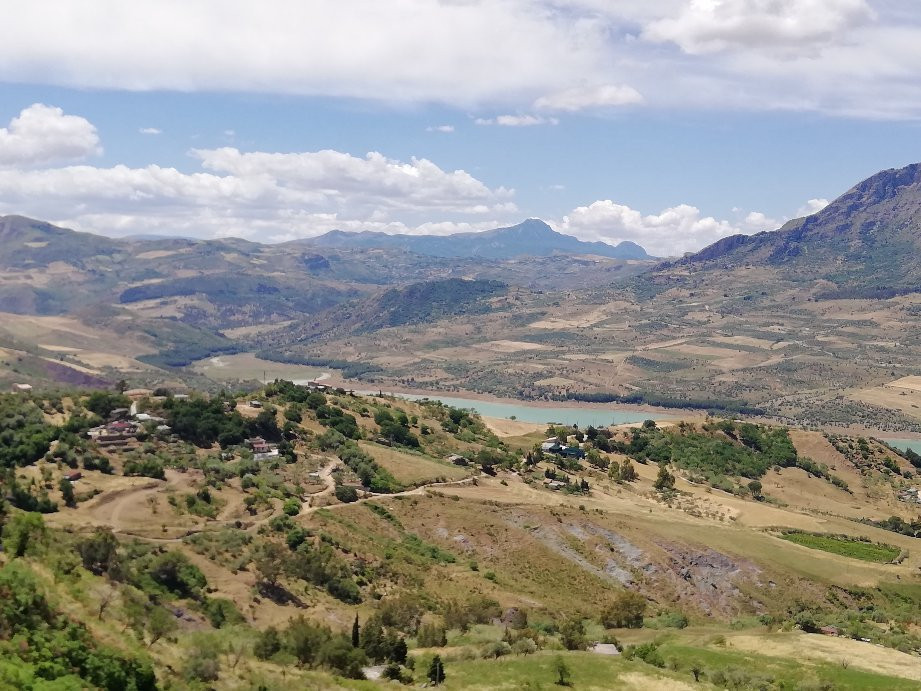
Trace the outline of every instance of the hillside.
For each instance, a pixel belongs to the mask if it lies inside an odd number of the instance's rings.
[[[332,231],[318,237],[296,243],[320,247],[347,248],[380,248],[401,249],[423,255],[457,258],[509,259],[524,256],[552,256],[558,254],[587,254],[626,260],[647,260],[652,258],[638,245],[627,240],[614,246],[601,242],[586,242],[554,231],[549,225],[538,219],[529,219],[517,225],[480,232],[457,233],[445,236],[426,236],[382,233],[369,231],[359,232]]]
[[[112,383],[126,377],[143,386],[184,379],[201,386],[206,383],[187,372],[175,370],[203,357],[251,348],[246,337],[290,323],[308,323],[345,302],[387,300],[388,290],[437,281],[482,280],[546,290],[578,287],[625,279],[650,267],[652,263],[593,256],[562,256],[504,260],[429,257],[400,249],[361,248],[355,249],[316,248],[297,243],[270,246],[233,238],[209,241],[169,238],[117,240],[76,232],[19,216],[0,218],[0,381],[1,387],[23,380],[29,383]],[[416,322],[455,312],[424,304],[424,294],[401,306],[416,312],[402,317],[400,323]]]
[[[49,680],[71,675],[100,688],[253,687],[377,688],[377,683],[352,680],[383,671],[421,684],[439,654],[449,688],[493,688],[500,677],[511,684],[552,685],[561,662],[579,688],[610,688],[612,683],[648,688],[745,688],[917,688],[921,596],[916,512],[899,495],[917,483],[918,457],[906,458],[873,440],[700,418],[660,426],[534,430],[522,436],[497,436],[488,420],[438,403],[350,395],[342,390],[317,391],[279,381],[244,399],[200,396],[67,392],[57,398],[0,395],[2,489],[0,586],[20,600],[16,613],[0,605],[0,622],[13,639],[0,638],[0,680]],[[585,458],[540,449],[551,432]],[[130,401],[142,415],[134,422],[115,422]],[[621,648],[619,657],[590,652],[597,641]],[[822,626],[836,627],[836,636],[819,635]],[[63,648],[66,637],[82,646]]]
[[[826,294],[842,297],[888,297],[921,289],[921,163],[902,168],[882,171],[856,185],[814,215],[790,221],[777,231],[725,238],[676,264],[698,270],[717,268],[729,270],[750,266],[766,266],[779,268],[787,279],[805,282],[824,279],[836,285]]]
[[[726,238],[694,255],[618,283],[602,282],[573,291],[515,290],[484,314],[361,333],[305,329],[302,323],[283,328],[261,339],[268,346],[306,355],[335,351],[337,358],[376,368],[365,380],[377,388],[406,387],[445,391],[464,390],[520,399],[556,399],[672,406],[764,416],[787,423],[883,431],[893,435],[921,432],[921,290],[918,214],[921,165],[882,172],[855,186],[820,212],[774,232]]]

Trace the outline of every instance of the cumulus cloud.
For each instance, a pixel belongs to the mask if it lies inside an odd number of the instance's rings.
[[[799,208],[795,213],[795,217],[799,217],[808,216],[817,213],[826,207],[830,203],[828,199],[820,198],[816,198],[807,200],[806,204]]]
[[[850,29],[863,25],[873,19],[874,15],[866,0],[690,0],[676,16],[662,18],[649,23],[642,34],[645,39],[658,42],[674,42],[688,53],[695,54],[721,51],[733,47],[779,48],[788,51],[814,50],[815,46],[842,39]]]
[[[162,134],[162,130],[152,127],[143,127],[139,129],[139,134],[150,135],[158,135]]]
[[[426,128],[426,132],[452,133],[455,131],[455,127],[452,125],[446,124],[444,125],[430,126]]]
[[[261,240],[309,236],[332,229],[379,229],[388,232],[446,232],[450,228],[475,228],[517,211],[511,188],[489,187],[464,170],[444,170],[428,159],[395,160],[373,151],[362,157],[332,150],[293,153],[245,152],[233,147],[191,150],[188,155],[201,169],[193,172],[152,165],[146,167],[73,165],[57,167],[35,167],[34,162],[95,151],[99,147],[94,127],[84,119],[65,115],[59,109],[33,105],[0,134],[0,153],[17,166],[0,167],[0,213],[23,213],[62,222],[73,227],[116,235],[143,232],[205,236],[235,235]]]
[[[719,220],[711,216],[704,216],[696,206],[681,204],[666,209],[657,214],[644,214],[628,206],[608,200],[598,200],[588,205],[578,207],[554,224],[559,231],[590,241],[601,241],[613,244],[627,240],[641,245],[651,254],[664,257],[680,255],[698,250],[726,236],[740,234],[748,235],[779,229],[790,217],[773,218],[759,211],[746,212],[738,208],[733,208],[734,220]],[[815,213],[829,204],[826,199],[811,199],[795,213],[794,217]]]
[[[698,249],[728,235],[738,232],[730,223],[703,216],[698,208],[685,204],[666,209],[658,214],[644,215],[640,212],[627,206],[608,200],[598,200],[587,206],[578,207],[564,217],[559,225],[559,231],[587,240],[601,241],[613,244],[627,240],[638,243],[652,254],[660,256],[674,256]]]
[[[543,125],[555,125],[559,124],[558,118],[540,116],[527,114],[521,115],[506,114],[497,116],[494,118],[475,118],[475,125],[486,126],[525,127]]]
[[[46,163],[81,159],[101,152],[96,128],[86,119],[73,115],[65,115],[62,109],[37,103],[22,110],[18,116],[13,118],[7,128],[0,128],[0,166],[18,165],[29,166]]]
[[[567,89],[539,98],[534,104],[536,108],[572,112],[594,108],[614,107],[641,103],[643,99],[642,95],[632,87],[624,85],[613,85],[609,84],[589,87],[575,87]]]

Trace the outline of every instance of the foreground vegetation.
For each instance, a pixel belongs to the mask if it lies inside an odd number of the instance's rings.
[[[35,689],[52,680],[62,688],[282,688],[362,686],[369,665],[381,665],[388,680],[462,688],[569,683],[581,688],[609,688],[611,684],[705,683],[732,688],[910,688],[865,666],[850,670],[828,661],[806,667],[767,655],[745,656],[725,642],[735,636],[811,636],[822,627],[835,626],[843,639],[865,639],[905,653],[921,651],[921,586],[913,583],[856,585],[802,575],[803,549],[776,564],[757,549],[778,541],[762,533],[679,512],[690,499],[678,479],[730,487],[733,501],[754,507],[773,505],[754,482],[776,467],[812,468],[782,428],[719,420],[661,428],[651,421],[636,429],[550,428],[565,453],[542,450],[543,434],[498,438],[475,413],[439,404],[312,390],[279,380],[257,394],[177,397],[165,390],[128,398],[119,392],[70,392],[58,397],[0,396],[0,434],[6,443],[0,509],[3,549],[0,561],[0,685]],[[901,549],[845,537],[787,532],[787,541],[877,563],[893,561]],[[105,446],[86,436],[86,430],[120,415],[131,400],[150,417],[125,445]],[[620,647],[620,657],[589,652],[597,642]],[[815,462],[812,480],[828,484],[829,469]],[[256,457],[254,435],[278,452]],[[879,470],[873,482],[900,482],[906,478]]]

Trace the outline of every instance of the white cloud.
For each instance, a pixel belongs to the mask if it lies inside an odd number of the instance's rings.
[[[621,106],[641,103],[643,99],[642,95],[632,87],[624,85],[613,85],[609,84],[590,87],[574,87],[539,98],[534,104],[536,108],[574,112],[586,109]]]
[[[812,199],[809,199],[804,206],[800,207],[795,213],[795,217],[800,217],[812,215],[822,210],[830,203],[828,199],[820,198],[816,198]]]
[[[737,218],[731,221],[703,215],[697,207],[687,204],[681,204],[666,209],[657,214],[646,215],[625,205],[608,200],[599,200],[588,205],[578,207],[553,225],[560,231],[590,241],[601,241],[613,244],[628,240],[643,246],[649,253],[658,256],[678,256],[701,249],[726,236],[738,234],[751,234],[779,229],[790,217],[776,219],[757,211],[745,212],[738,208],[731,209]],[[823,199],[812,199],[796,212],[795,217],[816,212],[829,203]]]
[[[451,133],[455,132],[455,128],[453,125],[445,124],[446,125],[430,126],[426,128],[426,132]]]
[[[18,165],[27,166],[60,161],[74,160],[101,153],[96,128],[87,120],[79,116],[67,115],[59,108],[37,103],[22,110],[19,115],[11,120],[7,128],[0,128],[0,166]]]
[[[601,66],[606,27],[585,13],[558,12],[545,0],[497,0],[493,2],[449,2],[442,0],[343,0],[333,3],[304,2],[300,0],[199,0],[195,2],[141,0],[129,3],[112,0],[83,0],[79,3],[63,3],[58,0],[34,0],[17,7],[16,20],[0,23],[0,80],[110,89],[151,90],[219,90],[284,93],[402,101],[432,101],[466,105],[487,102],[507,102],[521,97],[529,102],[541,94],[565,87],[575,74],[595,73]]]
[[[694,251],[723,237],[738,232],[730,223],[703,216],[696,207],[684,204],[666,209],[659,214],[645,215],[627,206],[615,203],[610,200],[598,200],[589,205],[576,208],[559,223],[559,230],[585,240],[602,241],[614,244],[627,240],[638,243],[652,254],[659,256],[676,256],[688,251]]]
[[[543,125],[558,125],[560,121],[556,118],[539,116],[526,114],[522,115],[505,114],[497,116],[494,118],[475,118],[475,125],[486,126],[524,127]]]
[[[0,23],[0,81],[101,89],[258,92],[384,101],[389,103],[434,102],[479,112],[574,111],[641,103],[655,109],[725,109],[810,111],[865,118],[921,118],[921,86],[915,66],[921,62],[921,18],[915,0],[473,0],[341,0],[335,3],[310,3],[297,0],[199,0],[195,2],[141,0],[129,3],[113,0],[35,0],[17,5],[16,20]]]
[[[154,165],[138,168],[121,165],[106,168],[87,165],[37,168],[29,165],[0,168],[0,213],[22,213],[83,229],[115,235],[142,232],[207,236],[237,235],[262,240],[313,235],[334,228],[352,229],[367,228],[395,231],[442,232],[451,227],[473,227],[516,212],[513,189],[491,188],[463,170],[445,170],[423,157],[400,162],[372,151],[362,158],[331,150],[295,153],[244,152],[234,147],[190,150],[189,155],[201,168],[193,173]],[[99,147],[93,126],[85,120],[64,115],[59,109],[33,106],[0,135],[5,160],[25,164],[67,154],[86,153]],[[58,127],[35,126],[36,121],[57,123]]]
[[[766,48],[787,51],[813,51],[816,46],[846,39],[847,32],[872,20],[874,15],[866,0],[690,0],[680,13],[650,22],[643,31],[643,37],[651,41],[676,43],[686,52],[696,54],[721,51],[731,48]]]
[[[158,135],[162,134],[162,130],[152,127],[143,127],[139,129],[139,134],[150,135]]]

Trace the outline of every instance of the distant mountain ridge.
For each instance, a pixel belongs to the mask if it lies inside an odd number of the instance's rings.
[[[806,280],[825,279],[854,292],[855,296],[876,291],[881,295],[921,289],[921,162],[901,168],[881,171],[854,186],[817,213],[789,221],[779,230],[759,233],[751,236],[737,235],[724,238],[694,254],[669,264],[697,269],[712,267],[727,270],[744,266],[768,266],[780,270],[789,278]]]
[[[399,249],[425,255],[452,258],[510,259],[521,256],[551,256],[555,254],[589,254],[623,260],[647,260],[651,258],[641,246],[629,241],[624,241],[615,246],[602,242],[588,242],[555,231],[540,219],[528,219],[514,226],[498,228],[489,231],[458,233],[444,236],[393,234],[372,231],[350,232],[335,230],[314,238],[295,242],[323,248],[372,248]]]

